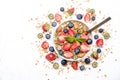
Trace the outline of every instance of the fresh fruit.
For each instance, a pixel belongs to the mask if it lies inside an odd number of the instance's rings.
[[[74,70],[78,70],[78,62],[77,61],[73,61],[71,64],[71,66]]]
[[[49,34],[47,34],[45,35],[46,39],[50,39],[51,37],[51,35]]]
[[[74,13],[74,8],[70,8],[67,12],[70,16]]]
[[[77,19],[80,20],[81,20],[83,16],[81,15],[83,14],[77,14]]]
[[[85,70],[85,66],[83,65],[82,65],[79,67],[81,71]]]
[[[94,35],[94,39],[98,39],[100,37],[98,35]]]
[[[50,53],[46,55],[46,59],[49,61],[52,61],[56,59],[56,55],[54,53]]]
[[[86,44],[92,44],[92,39],[88,39],[86,42],[88,43]]]
[[[90,63],[90,59],[88,58],[87,58],[84,60],[86,64],[89,64]]]
[[[83,28],[79,29],[78,28],[77,33],[82,34],[83,33],[83,29],[81,29]]]
[[[84,33],[80,35],[81,37],[82,38],[86,40],[90,39],[89,38],[89,36]]]
[[[86,14],[84,17],[84,21],[86,22],[90,22],[90,15],[91,14],[87,13]]]
[[[61,62],[62,65],[67,65],[67,60],[63,59]]]
[[[66,33],[69,31],[66,29],[64,29],[63,32]]]
[[[99,39],[96,41],[96,45],[99,47],[102,47],[104,43],[103,44],[103,39]]]
[[[104,39],[109,39],[110,38],[110,34],[107,32],[106,31],[103,35]]]
[[[44,34],[40,33],[36,36],[40,39],[44,36],[42,35]]]
[[[59,64],[55,62],[54,64],[53,62],[53,67],[54,69],[58,69],[59,68]]]
[[[64,57],[68,59],[73,57],[74,54],[73,53],[69,51],[65,51],[64,53]]]
[[[83,44],[82,42],[81,48],[81,52],[85,53],[89,51],[90,50],[90,46],[85,42]]]
[[[65,33],[61,33],[59,37],[58,36],[58,40],[61,44],[62,43],[65,41],[66,34]]]
[[[74,51],[76,55],[80,53],[80,49],[79,48],[75,48]]]
[[[99,30],[99,33],[102,33],[104,31],[101,27]]]
[[[52,22],[52,26],[54,27],[58,24],[56,22]]]
[[[70,36],[74,36],[75,34],[74,30],[70,29],[69,28],[68,33]]]
[[[57,28],[56,31],[58,33],[62,31],[62,27],[61,26]]]
[[[60,14],[56,13],[55,16],[55,20],[56,22],[60,22],[62,18],[62,16]]]
[[[66,42],[63,46],[63,50],[68,51],[70,50],[71,44],[67,43]]]
[[[46,23],[46,24],[43,25],[42,28],[43,31],[46,32],[50,29],[50,25]]]
[[[94,68],[98,67],[98,63],[97,62],[93,62],[92,65],[93,69]]]
[[[54,48],[55,47],[51,46],[49,47],[49,51],[54,52]]]
[[[92,21],[96,21],[94,20],[96,19],[93,15],[91,19]]]
[[[76,41],[72,43],[71,48],[73,51],[75,48],[79,48],[80,47],[80,43]]]
[[[58,52],[61,56],[62,55],[65,53],[61,50],[58,50]]]
[[[96,60],[99,58],[97,52],[93,52],[91,55],[91,57],[95,59]]]
[[[77,38],[80,38],[80,34],[75,34],[76,39]]]
[[[41,46],[43,49],[47,49],[49,46],[48,42],[46,41],[44,41],[41,45]]]
[[[101,49],[99,47],[97,50],[97,53],[101,53]]]
[[[73,23],[69,21],[68,27],[71,28],[75,27],[74,26],[74,24]]]
[[[61,7],[60,10],[62,12],[64,12],[64,7]]]
[[[54,16],[51,12],[48,16],[48,17],[50,20],[54,19]]]

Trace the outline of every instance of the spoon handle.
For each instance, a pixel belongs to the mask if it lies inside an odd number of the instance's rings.
[[[110,20],[111,20],[111,17],[109,17],[107,18],[95,26],[89,30],[88,29],[88,33],[92,33],[91,32],[99,27]]]

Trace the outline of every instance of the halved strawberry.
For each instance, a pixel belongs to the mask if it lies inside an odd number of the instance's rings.
[[[46,23],[42,26],[42,30],[45,32],[46,32],[50,29],[50,25]]]
[[[74,54],[73,53],[69,51],[65,51],[64,53],[64,57],[68,59],[73,57]]]
[[[56,55],[54,53],[51,53],[47,54],[45,58],[49,61],[52,61],[56,59]]]
[[[83,44],[82,42],[81,48],[81,52],[85,53],[89,51],[90,50],[90,46],[85,42]]]
[[[47,49],[49,46],[48,42],[46,41],[44,41],[41,45],[41,46],[43,49]]]
[[[104,43],[103,44],[103,39],[99,39],[96,41],[96,45],[99,47],[102,47]]]
[[[88,13],[86,13],[85,17],[84,15],[84,20],[85,22],[89,22],[91,18],[89,17],[92,16]]]
[[[68,51],[70,50],[71,44],[67,43],[66,42],[63,46],[63,50]]]
[[[80,35],[81,37],[82,38],[88,40],[89,38],[89,36],[85,33],[84,33]]]
[[[60,33],[59,38],[58,36],[58,40],[61,44],[62,43],[67,39],[65,39],[66,35],[65,33]]]
[[[75,34],[74,30],[70,29],[69,28],[68,33],[70,36],[74,36]]]
[[[55,20],[56,22],[60,22],[62,18],[62,16],[60,14],[56,13],[55,16]]]
[[[71,49],[75,50],[73,49],[80,47],[80,43],[76,41],[72,43]]]
[[[77,61],[73,61],[71,64],[71,66],[74,70],[78,70],[78,62]]]

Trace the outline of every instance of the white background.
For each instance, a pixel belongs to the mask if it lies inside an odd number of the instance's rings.
[[[119,53],[120,43],[120,17],[119,0],[90,0],[90,3],[84,2],[83,6],[86,7],[92,7],[96,9],[102,10],[103,14],[103,15],[108,16],[108,15],[112,17],[111,24],[112,28],[118,32],[112,34],[112,38],[109,42],[113,49],[113,54],[109,55],[105,58],[105,62],[98,67],[102,69],[102,70],[98,75],[97,71],[99,69],[93,69],[95,70],[80,72],[82,71],[72,71],[68,73],[64,73],[58,76],[57,71],[49,69],[44,68],[46,67],[40,66],[35,66],[36,59],[38,59],[39,55],[35,45],[36,35],[38,33],[35,27],[28,22],[28,20],[32,17],[34,18],[44,13],[48,14],[47,13],[49,9],[53,12],[59,9],[59,7],[64,6],[70,6],[65,4],[68,3],[72,4],[70,0],[0,0],[0,80],[49,80],[47,79],[54,80],[103,80],[120,80],[120,75],[119,77],[120,71],[120,51]],[[103,77],[104,74],[107,74],[107,78]],[[79,1],[83,2],[85,0],[79,0]],[[45,74],[49,74],[46,78]],[[99,78],[95,77],[99,75]],[[117,59],[116,63],[115,59]],[[77,0],[73,0],[76,1],[78,1]],[[64,78],[67,77],[67,79]]]

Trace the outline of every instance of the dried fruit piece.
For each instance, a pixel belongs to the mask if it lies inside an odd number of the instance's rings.
[[[40,33],[36,36],[40,39],[44,36],[42,35],[44,34]]]
[[[84,15],[84,20],[85,22],[89,22],[90,20],[90,14],[88,13],[86,13],[85,17]]]
[[[48,42],[46,41],[44,41],[41,45],[41,46],[43,49],[47,49],[49,46]]]
[[[78,70],[78,62],[77,61],[73,61],[71,64],[71,66],[74,70]]]
[[[98,53],[97,52],[93,52],[91,55],[91,57],[95,59],[96,61],[99,57],[98,56]]]
[[[67,13],[71,16],[74,12],[74,8],[72,8],[68,10]]]
[[[99,47],[102,47],[104,43],[103,44],[103,39],[99,39],[96,41],[96,45]]]
[[[53,63],[53,67],[54,69],[58,69],[59,68],[59,64],[57,63]]]
[[[56,59],[56,55],[54,53],[50,53],[46,55],[46,59],[49,61],[52,61]]]
[[[106,32],[103,34],[104,38],[105,39],[109,39],[110,38],[110,34],[107,32]]]
[[[93,14],[95,13],[95,10],[94,9],[90,9],[90,13]]]
[[[93,62],[92,65],[93,69],[94,68],[98,67],[98,63],[97,62]]]
[[[60,22],[62,18],[62,16],[60,14],[56,13],[55,16],[55,20],[56,22]]]
[[[54,16],[51,12],[48,16],[48,17],[50,20],[54,19]]]
[[[46,32],[50,29],[50,25],[47,23],[45,23],[42,27],[43,31]]]

